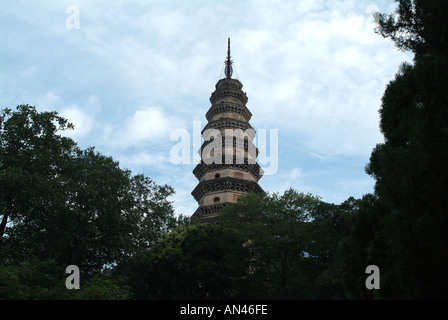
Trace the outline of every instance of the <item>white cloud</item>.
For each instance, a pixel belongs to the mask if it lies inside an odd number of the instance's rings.
[[[165,135],[170,125],[170,121],[166,115],[156,108],[152,107],[149,107],[141,110],[137,110],[127,124],[127,128],[126,132],[129,139],[138,141],[143,140],[155,138]]]
[[[94,122],[93,118],[84,112],[79,109],[77,105],[74,105],[65,109],[60,112],[60,116],[65,118],[74,125],[74,130],[68,130],[63,132],[62,135],[71,137],[75,139],[85,136],[86,134],[90,132],[93,126]]]
[[[170,161],[169,156],[167,157],[166,153],[161,152],[157,152],[151,153],[145,150],[140,150],[136,153],[125,153],[119,156],[119,160],[122,165],[127,168],[132,168],[136,171],[141,171],[142,169],[150,167],[157,170],[163,170],[170,167]]]
[[[36,99],[35,103],[38,108],[45,110],[54,110],[55,107],[59,104],[61,100],[59,96],[54,92],[50,91],[43,95],[39,95]],[[29,103],[32,104],[34,103]]]
[[[106,126],[103,131],[106,140],[108,140],[110,144],[123,149],[141,145],[146,143],[150,143],[154,145],[162,145],[170,141],[170,134],[172,130],[183,127],[184,123],[182,119],[168,114],[160,107],[143,107],[136,110],[133,115],[121,122],[123,123],[114,131],[111,126]]]

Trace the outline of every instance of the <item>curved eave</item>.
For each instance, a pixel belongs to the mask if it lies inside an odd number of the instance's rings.
[[[221,178],[213,179],[211,180],[201,181],[191,193],[197,202],[201,200],[205,194],[212,192],[233,191],[247,193],[260,193],[264,191],[257,182],[246,180],[229,177],[225,177]]]
[[[193,171],[193,173],[198,180],[201,180],[207,172],[217,171],[224,169],[233,169],[243,171],[250,173],[255,180],[258,181],[260,180],[263,174],[263,170],[258,163],[250,164],[246,163],[242,164],[237,164],[236,160],[231,164],[226,164],[223,160],[223,163],[219,164],[214,163],[210,164],[206,164],[202,162],[196,165]]]

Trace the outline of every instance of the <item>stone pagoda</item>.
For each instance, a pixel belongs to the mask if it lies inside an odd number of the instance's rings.
[[[246,106],[248,100],[246,93],[242,91],[243,85],[239,80],[232,78],[233,70],[230,52],[230,39],[229,37],[227,57],[225,64],[225,77],[218,81],[210,98],[211,106],[206,114],[207,124],[201,132],[204,141],[200,149],[201,162],[194,168],[193,173],[199,181],[192,193],[199,206],[191,218],[205,224],[213,224],[218,222],[218,214],[224,206],[237,202],[238,197],[250,193],[259,193],[263,191],[258,182],[262,175],[262,170],[256,162],[258,151],[253,142],[255,131],[249,123],[252,115]]]

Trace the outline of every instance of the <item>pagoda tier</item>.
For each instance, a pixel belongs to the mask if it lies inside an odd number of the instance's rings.
[[[245,105],[241,105],[241,104],[221,101],[221,103],[213,105],[212,106],[206,114],[206,118],[209,122],[210,121],[218,115],[223,116],[221,115],[232,114],[236,114],[243,118],[245,121],[249,121],[251,119],[252,115]]]
[[[264,172],[256,162],[258,151],[253,142],[256,133],[249,122],[252,116],[246,105],[248,99],[246,93],[242,91],[243,85],[239,80],[231,78],[233,70],[230,58],[230,39],[225,71],[225,78],[219,80],[210,98],[211,106],[206,114],[207,124],[201,132],[204,142],[200,149],[201,161],[192,172],[200,182],[191,193],[198,203],[198,208],[192,216],[194,220],[207,224],[217,223],[219,213],[225,206],[237,202],[238,197],[250,193],[259,193],[264,191],[258,183]]]
[[[199,181],[206,179],[211,179],[212,174],[214,179],[217,173],[221,176],[224,170],[233,170],[233,172],[241,172],[243,171],[251,175],[254,180],[258,182],[262,176],[263,171],[257,163],[253,164],[248,164],[247,162],[242,164],[237,164],[236,157],[235,157],[232,164],[225,164],[224,159],[221,164],[214,163],[210,164],[206,164],[202,162],[195,167],[193,173]]]

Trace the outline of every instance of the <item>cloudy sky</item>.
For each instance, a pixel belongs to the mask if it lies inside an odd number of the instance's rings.
[[[94,145],[100,153],[112,156],[122,167],[152,177],[158,184],[169,184],[175,188],[174,205],[177,213],[191,215],[198,206],[190,193],[198,183],[192,172],[194,167],[193,154],[194,127],[206,125],[205,114],[210,106],[209,98],[222,74],[227,48],[227,37],[231,38],[235,75],[243,84],[249,99],[247,106],[253,114],[251,122],[254,129],[268,132],[266,148],[260,151],[272,159],[260,164],[270,172],[260,180],[260,184],[267,192],[282,192],[290,187],[322,197],[325,202],[339,203],[351,196],[358,197],[373,191],[374,180],[363,171],[373,147],[383,139],[378,127],[378,111],[384,90],[402,62],[412,60],[410,54],[397,51],[392,42],[374,33],[373,11],[392,13],[397,5],[391,0],[271,0],[201,1],[117,0],[113,1],[91,0],[5,0],[0,5],[0,108],[13,108],[20,104],[35,105],[39,111],[55,110],[75,124],[75,130],[68,134],[84,148]],[[188,163],[173,163],[170,152],[180,141],[191,143],[191,149],[187,151]],[[269,154],[273,149],[269,143],[272,130],[278,130],[278,154]],[[176,132],[189,133],[189,139],[181,140],[174,137]],[[273,170],[273,156],[278,158],[278,169]]]

